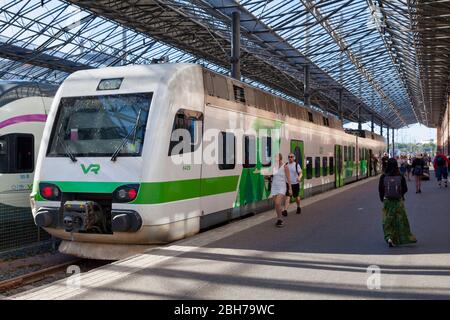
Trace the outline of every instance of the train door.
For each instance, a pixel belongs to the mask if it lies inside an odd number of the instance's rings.
[[[335,145],[335,187],[338,188],[343,186],[344,185],[343,172],[343,161],[342,157],[343,155],[342,150],[342,146],[340,145]]]
[[[290,152],[294,154],[295,156],[296,162],[301,165],[299,166],[301,167],[303,172],[307,172],[305,171],[304,160],[304,142],[299,140],[291,140],[290,145]],[[300,185],[300,197],[304,199],[304,184],[305,174],[302,174],[302,179]]]

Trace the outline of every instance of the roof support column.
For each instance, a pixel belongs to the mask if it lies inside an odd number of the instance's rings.
[[[304,68],[304,102],[306,107],[310,107],[310,97],[309,90],[310,84],[309,86],[310,80],[310,74],[309,65],[305,65]]]
[[[389,156],[390,150],[390,146],[389,131],[389,126],[386,126],[387,136],[387,152]]]
[[[392,128],[392,152],[394,158],[395,156],[395,149],[394,134],[394,128]]]
[[[343,94],[343,90],[341,89],[340,88],[339,93],[338,107],[339,117],[340,121],[343,122],[343,110],[342,106]]]
[[[374,133],[374,115],[372,112],[371,117],[371,132]]]
[[[358,108],[358,130],[362,130],[361,115],[361,105],[359,105]]]
[[[231,33],[232,37],[231,41],[232,45],[231,51],[231,77],[236,79],[241,80],[240,59],[240,12],[235,10],[232,14],[232,18]]]

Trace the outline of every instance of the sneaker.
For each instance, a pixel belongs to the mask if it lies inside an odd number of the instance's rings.
[[[277,227],[283,227],[284,225],[283,221],[279,219],[278,221],[277,219],[276,226]]]
[[[301,214],[301,208],[299,207],[297,207],[296,213],[299,214]]]
[[[420,189],[419,190],[419,191],[417,192],[422,193]]]
[[[288,214],[287,210],[283,210],[282,213],[283,216],[286,217],[288,216]]]
[[[387,242],[390,248],[391,247],[395,247],[395,246],[392,240],[390,239],[388,239]]]

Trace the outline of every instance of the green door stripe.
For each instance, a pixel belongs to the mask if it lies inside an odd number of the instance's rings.
[[[183,200],[205,196],[209,196],[219,194],[236,191],[239,178],[239,176],[227,176],[221,177],[160,182],[149,182],[141,183],[138,196],[131,204],[155,204]],[[122,185],[136,183],[130,182],[87,182],[65,181],[43,181],[43,183],[49,183],[57,185],[63,192],[92,193],[111,193],[117,188]],[[36,200],[41,200],[41,197],[37,193]]]

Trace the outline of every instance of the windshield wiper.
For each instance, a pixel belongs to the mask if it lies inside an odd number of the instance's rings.
[[[64,149],[66,155],[74,162],[78,161],[77,160],[76,158],[70,150],[70,149],[64,141],[60,139],[60,134],[62,126],[62,122],[58,131],[57,144],[60,144]]]
[[[123,140],[121,144],[115,151],[112,156],[110,160],[112,161],[116,161],[116,159],[118,156],[121,150],[127,142],[129,139],[132,133],[136,131],[138,127],[142,109],[142,107],[139,111],[134,127],[132,129]],[[133,143],[135,143],[136,135],[135,135],[133,139]]]

